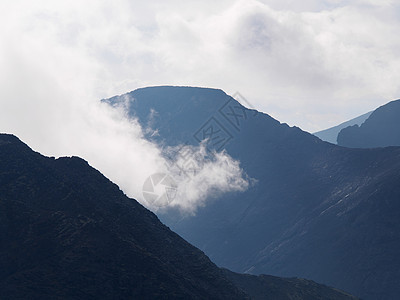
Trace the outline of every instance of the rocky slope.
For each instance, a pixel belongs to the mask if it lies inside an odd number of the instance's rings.
[[[238,290],[204,254],[164,226],[155,215],[133,200],[128,198],[111,182],[81,159],[76,157],[55,159],[45,157],[33,151],[12,135],[0,135],[0,299],[150,299],[154,298],[217,299],[244,299],[246,294]]]
[[[217,140],[209,140],[207,145],[211,150],[220,151],[225,150],[234,158],[240,161],[242,167],[249,176],[258,181],[245,192],[225,194],[209,201],[194,217],[176,218],[176,212],[169,212],[160,216],[165,223],[189,241],[204,251],[217,264],[235,271],[256,274],[264,273],[288,277],[303,277],[337,287],[366,299],[395,299],[400,293],[400,259],[396,249],[400,249],[400,148],[374,149],[348,149],[327,143],[310,134],[280,123],[267,115],[247,109],[220,90],[183,87],[151,87],[137,90],[122,96],[104,100],[112,105],[126,104],[131,117],[136,117],[142,125],[157,130],[158,135],[147,137],[163,145],[174,145],[186,143],[196,145],[206,136],[204,132],[211,129],[220,133]]]
[[[235,283],[242,276],[247,281],[248,275],[235,274],[235,279],[231,278],[229,271],[219,269],[200,251],[161,224],[157,217],[134,200],[126,197],[115,185],[81,159],[76,157],[55,159],[46,157],[34,152],[14,136],[0,133],[0,299],[278,299],[287,299],[286,294],[291,294],[296,299],[306,299],[310,292],[330,290],[328,299],[354,299],[353,297],[331,288],[315,284],[298,286],[297,282],[275,285],[279,278],[269,278],[258,284],[259,289],[255,298],[247,287]]]
[[[339,132],[337,140],[339,145],[354,148],[370,148],[394,146],[400,146],[400,100],[396,100],[382,106],[377,109],[368,117],[364,123],[359,126],[357,125],[350,126],[343,129]]]

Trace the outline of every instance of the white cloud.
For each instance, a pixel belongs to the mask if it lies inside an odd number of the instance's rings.
[[[201,1],[129,1],[125,0],[109,1],[85,1],[85,5],[77,1],[53,1],[39,0],[34,3],[27,1],[2,1],[2,35],[3,45],[8,45],[11,38],[22,50],[26,44],[24,55],[29,55],[32,44],[38,53],[38,59],[47,60],[43,67],[49,67],[51,61],[56,61],[57,65],[68,64],[62,68],[57,66],[57,77],[66,76],[65,81],[71,84],[70,76],[88,75],[92,80],[92,94],[98,98],[119,94],[148,85],[167,84],[205,86],[221,88],[230,94],[240,90],[257,108],[284,121],[311,131],[329,126],[366,111],[397,97],[400,93],[397,81],[400,62],[399,56],[400,42],[398,38],[400,7],[395,1],[349,0],[337,0],[277,1],[273,0]],[[81,67],[90,68],[90,72],[85,72]],[[55,49],[59,56],[54,56]]]
[[[115,79],[132,80],[127,71],[131,66],[133,73],[139,65],[133,60],[147,57],[148,46],[140,43],[143,34],[133,26],[128,2],[120,1],[115,7],[105,2],[91,2],[82,10],[77,3],[58,3],[42,1],[34,4],[20,2],[10,3],[7,7],[7,14],[2,13],[0,60],[1,64],[0,91],[0,128],[2,132],[14,133],[36,150],[51,156],[77,155],[82,157],[116,183],[129,195],[147,205],[142,195],[143,184],[150,173],[167,172],[165,159],[158,147],[144,139],[142,129],[137,122],[128,120],[121,111],[112,110],[107,105],[99,103],[100,97],[124,84]],[[240,169],[229,169],[236,161],[228,160],[228,164],[222,164],[218,161],[209,164],[210,173],[229,177],[226,182],[209,183],[209,187],[202,186],[206,192],[197,195],[196,188],[186,187],[184,195],[191,195],[187,203],[181,198],[179,208],[193,213],[211,192],[238,190],[230,184],[235,176],[241,176]],[[122,69],[123,75],[117,76],[118,66],[126,64]]]
[[[396,36],[400,24],[390,16],[391,7],[382,6],[380,9],[355,5],[345,6],[314,12],[299,12],[275,10],[255,2],[238,3],[241,8],[233,9],[235,15],[228,41],[235,41],[230,48],[228,57],[235,58],[226,65],[233,66],[230,72],[238,75],[242,83],[241,92],[254,101],[257,106],[281,120],[311,130],[334,124],[339,121],[372,109],[398,96],[400,90],[396,79],[399,74],[400,60],[398,55],[399,41]],[[330,115],[335,115],[331,120],[325,117]]]
[[[197,146],[179,145],[181,146],[167,148],[165,152],[170,159],[168,163],[167,173],[172,177],[176,185],[176,195],[170,199],[169,207],[177,207],[183,211],[194,214],[198,207],[204,206],[207,200],[225,192],[242,191],[246,190],[254,179],[248,179],[240,167],[239,162],[231,158],[225,151],[219,152],[215,152],[211,155],[206,150],[204,143]]]

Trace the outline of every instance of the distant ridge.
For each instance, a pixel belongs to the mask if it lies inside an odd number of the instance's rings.
[[[338,135],[338,145],[353,148],[371,148],[395,146],[400,146],[400,100],[394,100],[376,109],[363,124],[350,126],[342,129]]]
[[[337,138],[340,131],[344,128],[355,125],[360,125],[365,122],[365,121],[372,113],[372,111],[367,113],[350,120],[342,123],[338,125],[318,132],[314,133],[313,134],[321,139],[321,140],[329,142],[333,144],[337,144]]]

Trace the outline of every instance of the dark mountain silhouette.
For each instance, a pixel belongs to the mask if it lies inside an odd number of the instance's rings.
[[[76,157],[56,159],[45,157],[33,151],[13,135],[0,134],[0,299],[215,299],[248,299],[248,289],[234,284],[241,275],[235,273],[235,280],[228,279],[228,271],[219,269],[200,251],[161,224],[157,217],[134,200],[126,197],[115,185],[81,159]],[[342,292],[317,284],[299,286],[297,282],[287,284],[285,279],[270,277],[258,286],[260,299],[287,299],[286,294],[291,295],[296,299],[305,299],[306,295],[317,293],[329,295],[326,299],[355,299]],[[274,294],[282,296],[270,298]],[[272,293],[267,291],[273,286]]]
[[[337,144],[337,139],[338,135],[341,130],[350,126],[358,125],[359,127],[372,113],[372,111],[357,117],[333,127],[314,133],[313,134],[322,140],[325,141],[329,142],[333,144]]]
[[[400,258],[398,254],[400,247],[400,148],[372,149],[347,149],[321,141],[316,137],[297,128],[282,124],[265,114],[247,109],[220,90],[183,87],[154,87],[136,90],[126,95],[104,100],[112,105],[126,104],[130,115],[137,118],[144,128],[151,127],[147,137],[163,145],[197,144],[213,131],[219,134],[208,140],[208,148],[218,150],[225,149],[233,158],[238,159],[248,176],[258,181],[244,193],[229,193],[210,200],[194,217],[178,218],[173,210],[159,216],[164,222],[190,242],[200,248],[217,264],[237,272],[307,278],[348,291],[365,299],[396,299],[400,293]]]
[[[225,278],[217,267],[200,251],[161,224],[156,216],[132,199],[127,198],[117,187],[84,161],[76,157],[55,159],[44,157],[34,152],[13,136],[0,134],[0,299],[120,299],[179,298],[204,299],[208,298],[233,299],[244,299],[244,294]]]
[[[373,112],[364,123],[359,126],[357,125],[350,126],[343,129],[339,132],[337,140],[339,145],[354,148],[370,148],[394,146],[400,146],[400,100],[396,100],[380,107]]]

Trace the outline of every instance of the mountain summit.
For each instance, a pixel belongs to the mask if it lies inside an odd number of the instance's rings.
[[[199,210],[194,217],[179,218],[173,213],[159,214],[160,218],[175,231],[202,250],[217,264],[237,272],[256,274],[265,273],[280,276],[295,276],[307,278],[346,290],[365,299],[395,299],[400,293],[400,258],[396,249],[400,249],[400,148],[374,149],[348,149],[324,142],[312,135],[297,128],[282,124],[268,115],[251,110],[220,90],[184,87],[153,87],[136,90],[128,94],[104,100],[111,105],[125,105],[130,116],[137,119],[143,127],[158,133],[147,137],[163,145],[194,144],[206,141],[210,151],[225,151],[240,163],[244,171],[257,182],[244,193],[232,193],[221,195]],[[211,133],[218,133],[211,138]]]

